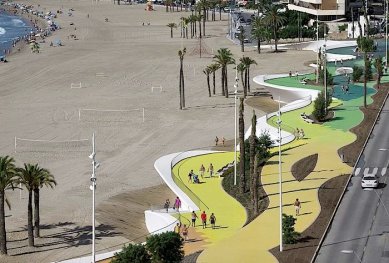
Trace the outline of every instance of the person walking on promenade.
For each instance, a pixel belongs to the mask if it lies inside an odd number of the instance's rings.
[[[185,225],[187,224],[184,224],[182,230],[182,234],[184,241],[187,241],[188,237],[188,230],[189,228]]]
[[[300,131],[297,127],[296,129],[296,133],[295,136],[297,140],[300,138]]]
[[[218,146],[219,139],[216,135],[215,142],[215,146]]]
[[[208,171],[210,175],[210,179],[212,177],[214,172],[214,168],[211,162],[208,169]]]
[[[188,182],[192,182],[191,183],[193,182],[192,179],[192,178],[194,175],[193,169],[189,172],[188,177]]]
[[[201,217],[203,229],[206,228],[207,215],[206,214],[204,210],[203,213],[202,212]]]
[[[197,215],[193,210],[191,216],[192,227],[196,227],[196,219],[199,217]]]
[[[296,76],[297,81],[299,78],[298,79],[299,75],[298,71],[297,70],[295,74]]]
[[[225,137],[223,135],[222,140],[222,146],[225,146]]]
[[[176,209],[177,212],[179,212],[179,210],[181,207],[181,201],[179,197],[176,197],[175,204],[174,202],[174,207],[172,208]]]
[[[291,79],[292,75],[292,71],[289,71],[289,76]]]
[[[174,232],[178,234],[182,233],[181,232],[181,224],[179,221],[174,228]]]
[[[212,229],[215,229],[216,218],[213,212],[210,217],[210,223],[212,227]]]
[[[203,164],[201,164],[200,170],[199,168],[201,178],[203,178],[205,172],[205,168]]]
[[[305,136],[304,130],[301,128],[300,131],[300,137],[302,140]]]
[[[300,211],[301,207],[301,203],[298,198],[297,198],[295,202],[294,203],[295,210],[296,214],[296,216],[299,216]]]
[[[168,212],[168,210],[170,206],[170,200],[168,199],[166,199],[166,201],[164,205],[164,209],[165,207],[167,214]]]

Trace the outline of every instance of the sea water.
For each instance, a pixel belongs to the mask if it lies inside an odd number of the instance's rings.
[[[20,37],[24,36],[30,33],[33,27],[26,21],[17,16],[9,14],[3,11],[0,11],[0,56],[4,56],[4,49],[8,49],[12,47],[13,41]]]

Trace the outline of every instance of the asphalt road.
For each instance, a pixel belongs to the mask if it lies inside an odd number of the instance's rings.
[[[387,101],[359,162],[355,171],[355,175],[352,179],[333,221],[332,225],[315,262],[320,263],[354,263],[358,262],[373,263],[389,262],[389,184],[389,167],[389,101]],[[361,179],[364,173],[374,174],[379,177],[380,185],[378,189],[374,190],[363,190],[361,187]]]

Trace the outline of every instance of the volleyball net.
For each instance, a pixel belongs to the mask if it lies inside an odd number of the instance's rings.
[[[139,109],[123,110],[110,110],[88,109],[79,109],[78,114],[79,121],[90,122],[145,122],[145,108],[137,108]]]
[[[14,145],[15,153],[19,152],[82,152],[86,152],[91,150],[91,143],[89,139],[71,140],[57,141],[59,140],[38,140],[22,138],[14,137]]]

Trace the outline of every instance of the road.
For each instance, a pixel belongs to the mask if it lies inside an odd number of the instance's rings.
[[[353,263],[357,262],[374,263],[389,262],[389,186],[389,182],[388,178],[389,174],[389,134],[388,130],[389,126],[389,101],[386,101],[383,110],[357,166],[354,177],[352,177],[351,181],[333,221],[332,225],[315,262],[318,263]],[[375,190],[363,190],[361,187],[361,179],[364,173],[376,174],[379,178],[380,184],[379,188]]]

